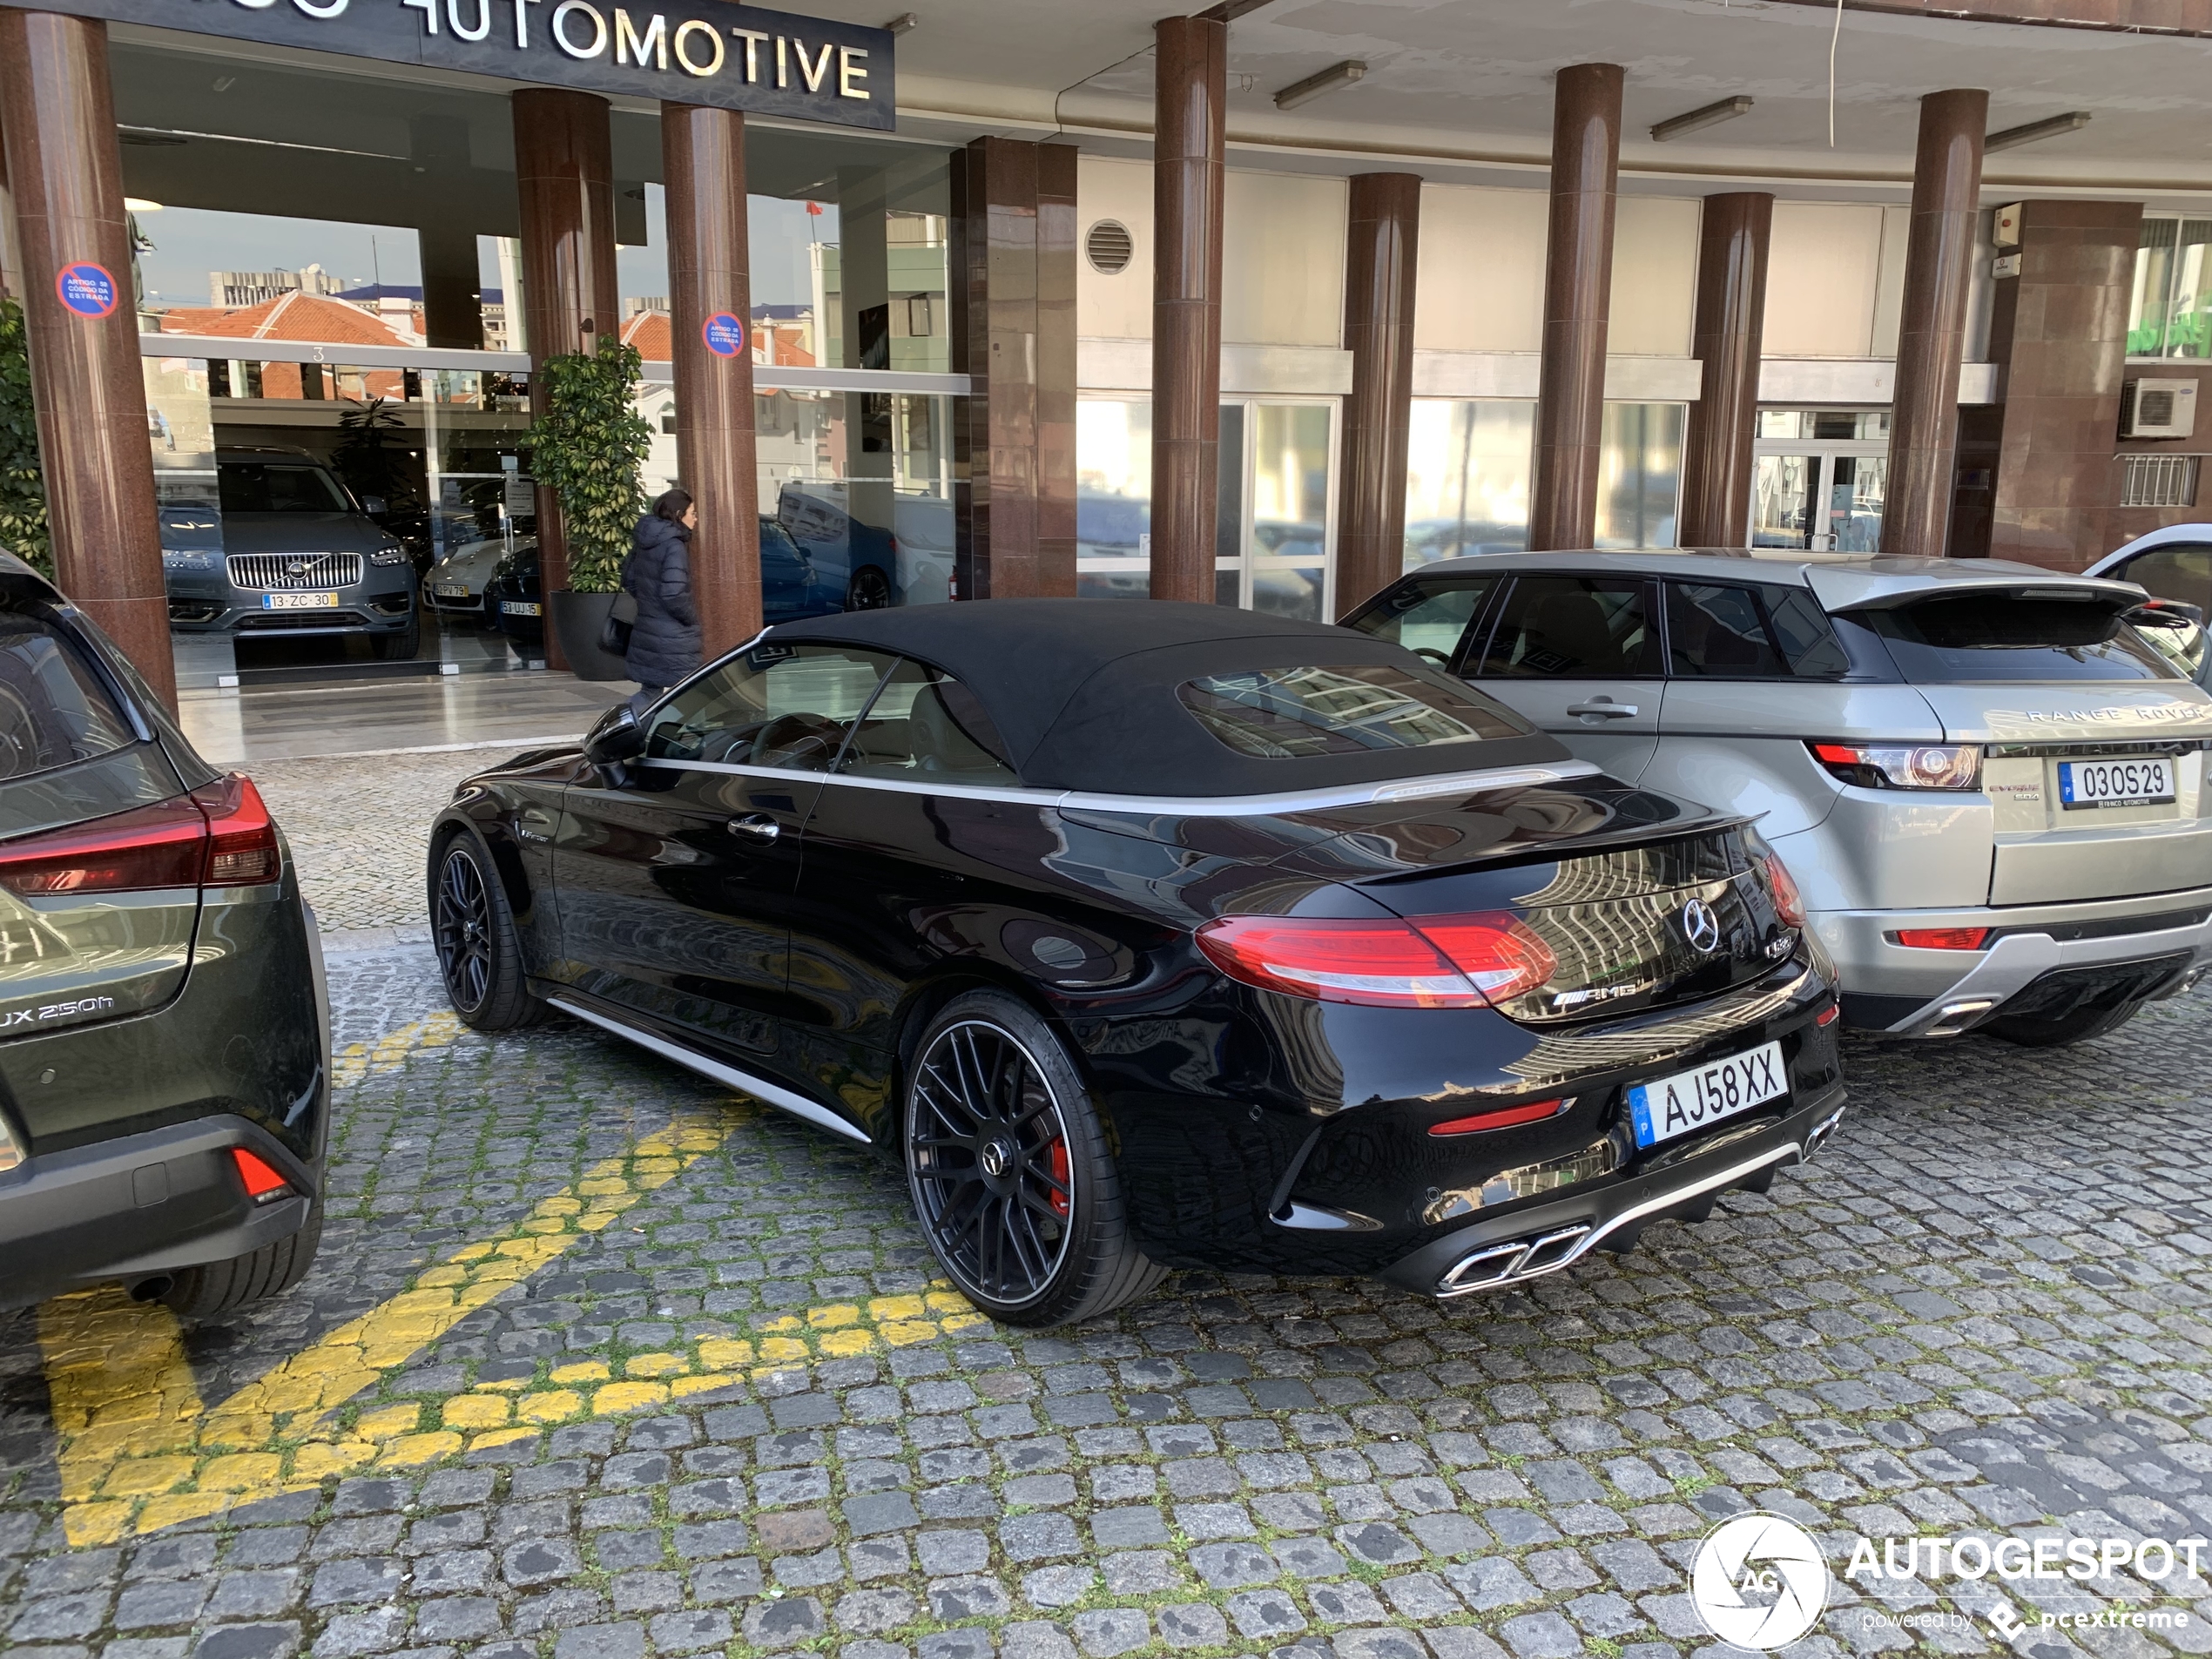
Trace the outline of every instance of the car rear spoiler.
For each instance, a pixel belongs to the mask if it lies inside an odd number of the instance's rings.
[[[2141,606],[2148,597],[2145,590],[2132,583],[2054,573],[2040,577],[2021,573],[1992,574],[1907,585],[1884,584],[1875,590],[1853,597],[1831,597],[1822,591],[1828,572],[1813,572],[1811,586],[1831,614],[1898,610],[1954,597],[2012,595],[2027,598],[2101,602],[2116,610]]]

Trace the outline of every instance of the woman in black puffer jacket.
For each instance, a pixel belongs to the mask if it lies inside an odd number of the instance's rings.
[[[701,630],[692,590],[688,546],[697,517],[691,496],[678,487],[660,495],[633,532],[633,550],[625,564],[621,585],[636,597],[637,610],[625,659],[630,675],[642,688],[631,701],[640,712],[668,688],[696,671],[702,663]]]

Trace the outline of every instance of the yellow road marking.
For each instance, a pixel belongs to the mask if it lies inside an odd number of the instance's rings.
[[[294,1491],[363,1468],[420,1466],[468,1450],[534,1437],[563,1420],[646,1410],[711,1393],[780,1366],[919,1342],[989,1323],[947,1287],[811,1309],[761,1324],[752,1339],[702,1332],[678,1350],[629,1356],[618,1379],[604,1360],[561,1365],[545,1380],[492,1383],[446,1398],[351,1407],[467,1315],[509,1291],[711,1152],[747,1115],[742,1110],[686,1116],[599,1164],[497,1237],[457,1247],[416,1275],[407,1291],[327,1335],[212,1408],[200,1399],[175,1316],[157,1305],[136,1305],[114,1287],[59,1298],[39,1309],[38,1325],[57,1439],[65,1534],[72,1546],[103,1544]],[[341,1088],[395,1069],[415,1052],[450,1044],[464,1029],[451,1014],[439,1014],[334,1056],[334,1082]]]

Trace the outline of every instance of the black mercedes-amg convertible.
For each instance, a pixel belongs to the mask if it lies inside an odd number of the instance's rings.
[[[1352,631],[1192,604],[1032,599],[848,613],[775,626],[637,715],[617,705],[577,748],[530,752],[465,782],[432,829],[428,873],[437,950],[457,1013],[489,1030],[566,1013],[900,1161],[926,1236],[945,1270],[981,1310],[1011,1323],[1049,1325],[1140,1297],[1173,1267],[1380,1276],[1435,1297],[1516,1283],[1631,1242],[1655,1218],[1706,1215],[1716,1196],[1808,1158],[1842,1115],[1831,971],[1808,935],[1789,875],[1743,820],[1618,783],[1413,652]]]

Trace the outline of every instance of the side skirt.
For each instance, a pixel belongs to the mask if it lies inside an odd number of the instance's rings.
[[[748,1095],[860,1144],[873,1144],[870,1136],[863,1130],[829,1109],[788,1089],[754,1076],[644,1029],[596,1011],[566,997],[556,995],[546,999],[552,1006],[724,1085]]]

